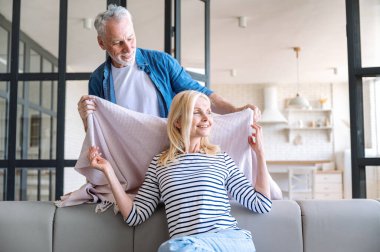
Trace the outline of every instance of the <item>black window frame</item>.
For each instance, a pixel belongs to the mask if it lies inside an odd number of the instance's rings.
[[[348,58],[349,80],[350,119],[351,131],[351,146],[352,192],[352,198],[366,198],[366,174],[365,170],[366,166],[380,166],[380,158],[376,157],[370,158],[365,156],[364,128],[363,103],[363,78],[370,77],[380,77],[380,67],[363,67],[361,59],[361,44],[360,21],[360,0],[346,0],[347,42]]]
[[[68,0],[60,0],[59,5],[59,15],[58,60],[56,63],[58,67],[58,71],[49,73],[19,73],[19,43],[21,37],[23,36],[20,30],[21,6],[21,0],[13,0],[12,4],[12,12],[11,33],[9,37],[11,47],[9,60],[10,64],[8,73],[0,73],[0,81],[9,82],[8,119],[7,123],[8,137],[6,143],[7,158],[0,161],[0,169],[4,169],[4,182],[5,186],[3,195],[4,200],[10,201],[15,200],[16,193],[19,193],[21,198],[25,196],[25,192],[16,192],[16,170],[21,169],[26,175],[29,169],[38,169],[55,168],[55,192],[54,199],[58,199],[63,195],[64,177],[64,167],[75,167],[76,160],[64,158],[65,120],[66,81],[88,81],[92,72],[73,72],[67,73],[66,68],[68,11]],[[57,83],[57,99],[56,103],[57,107],[56,116],[57,120],[56,137],[56,145],[55,158],[45,159],[18,159],[16,148],[17,121],[18,93],[18,82],[38,81],[37,82],[49,81]],[[167,43],[172,40],[172,36],[175,35],[174,41],[176,41],[175,56],[180,63],[180,12],[176,10],[180,5],[180,0],[165,0],[165,51],[169,53],[174,49],[171,42],[167,50]],[[194,79],[204,82],[209,86],[210,64],[210,0],[198,0],[205,3],[205,75],[188,72]],[[127,0],[105,0],[105,9],[110,3],[127,7]],[[174,10],[176,23],[173,28],[171,14]],[[17,40],[17,44],[12,42]]]

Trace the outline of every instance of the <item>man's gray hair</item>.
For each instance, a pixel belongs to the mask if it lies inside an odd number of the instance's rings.
[[[112,19],[120,20],[125,17],[129,19],[129,21],[133,24],[132,20],[132,16],[129,11],[125,8],[121,6],[118,6],[114,4],[110,4],[105,12],[99,13],[96,17],[95,21],[94,22],[95,29],[97,30],[98,35],[103,37],[105,34],[105,28],[106,22]]]

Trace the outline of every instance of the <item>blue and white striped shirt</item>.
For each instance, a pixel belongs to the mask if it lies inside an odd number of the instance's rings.
[[[213,232],[224,229],[238,229],[236,220],[231,215],[228,193],[236,200],[250,210],[260,213],[268,213],[271,209],[271,200],[255,190],[250,183],[238,169],[232,159],[225,153],[220,153],[216,155],[211,155],[196,153],[178,155],[175,160],[169,162],[164,166],[158,165],[158,160],[161,154],[156,155],[151,162],[143,183],[134,201],[131,213],[126,220],[128,225],[133,226],[140,224],[152,215],[161,198],[165,205],[170,237],[181,235],[191,235],[208,232]]]

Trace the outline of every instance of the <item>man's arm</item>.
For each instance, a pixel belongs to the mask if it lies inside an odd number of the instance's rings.
[[[261,117],[261,113],[260,109],[256,106],[251,104],[248,104],[242,107],[236,107],[219,95],[215,93],[212,93],[209,97],[211,101],[212,105],[212,109],[215,113],[222,114],[226,114],[241,111],[245,109],[250,108],[255,112],[254,115],[254,121],[258,121]]]

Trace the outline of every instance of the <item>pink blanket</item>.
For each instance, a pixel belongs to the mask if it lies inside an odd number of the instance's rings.
[[[95,211],[103,211],[115,202],[106,178],[100,171],[90,167],[87,155],[89,147],[93,145],[99,146],[102,154],[112,165],[119,180],[127,193],[135,194],[143,181],[147,169],[152,158],[168,147],[168,140],[166,132],[166,119],[140,113],[129,110],[97,97],[94,98],[98,109],[88,119],[88,129],[79,158],[75,166],[75,170],[86,177],[87,183],[77,190],[61,197],[61,200],[56,202],[57,207],[62,207],[88,203],[99,203]],[[248,144],[247,139],[251,132],[250,124],[253,120],[253,113],[250,109],[235,113],[214,116],[214,128],[210,137],[211,142],[220,145],[222,151],[227,152],[235,161],[237,165],[249,180],[255,177],[256,169],[255,161],[255,157]],[[277,199],[282,198],[281,191],[272,179],[271,186],[272,198]]]

